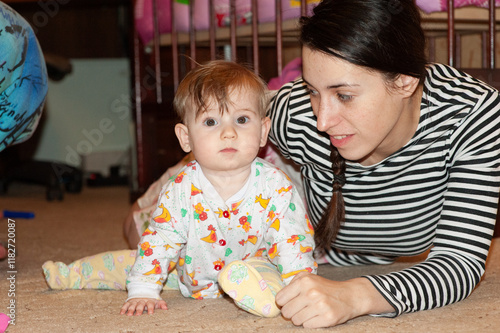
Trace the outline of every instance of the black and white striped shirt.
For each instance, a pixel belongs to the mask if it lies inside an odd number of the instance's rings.
[[[393,315],[443,306],[466,298],[479,282],[484,270],[496,219],[500,182],[500,98],[497,90],[455,69],[444,65],[433,64],[428,66],[428,75],[425,81],[419,126],[412,139],[398,151],[379,163],[369,166],[348,162],[346,170],[346,183],[342,190],[345,201],[346,219],[327,258],[332,265],[385,264],[393,262],[396,257],[417,255],[431,248],[427,260],[403,271],[389,274],[367,277],[397,311]],[[272,100],[270,114],[272,120],[271,139],[279,148],[282,154],[300,165],[311,220],[314,224],[319,220],[332,195],[332,174],[330,158],[330,142],[327,136],[316,129],[316,119],[312,112],[308,93],[301,79],[282,87]]]

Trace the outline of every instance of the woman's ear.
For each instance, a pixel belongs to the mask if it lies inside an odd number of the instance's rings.
[[[405,97],[409,97],[412,96],[417,89],[420,81],[418,78],[412,76],[406,75],[401,74],[395,82],[395,84],[398,89]]]
[[[260,147],[264,147],[266,145],[269,132],[270,131],[271,121],[269,117],[265,117],[260,121],[262,122],[261,131],[261,138]]]
[[[181,123],[179,123],[175,125],[175,133],[179,141],[179,143],[184,152],[188,153],[192,150],[191,149],[189,138],[189,134],[188,127]]]

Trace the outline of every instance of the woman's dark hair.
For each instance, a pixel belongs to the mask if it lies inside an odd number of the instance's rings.
[[[421,23],[420,12],[413,0],[324,0],[315,7],[311,17],[302,17],[300,39],[302,44],[308,47],[345,60],[353,64],[383,73],[388,78],[396,78],[401,74],[417,77],[422,81],[425,77],[427,60],[425,54],[425,38]]]
[[[388,82],[394,81],[402,74],[418,78],[422,84],[426,75],[425,37],[421,24],[420,13],[413,0],[324,0],[315,7],[311,17],[302,17],[300,21],[301,27],[300,40],[303,46],[344,60],[367,69],[380,72]],[[329,248],[345,218],[344,207],[344,202],[341,191],[342,181],[333,181],[333,195],[330,203],[322,218],[318,223],[315,234],[315,239],[319,250],[323,250]],[[334,177],[343,180],[345,171],[345,161],[336,148],[332,147],[331,161],[332,160]]]

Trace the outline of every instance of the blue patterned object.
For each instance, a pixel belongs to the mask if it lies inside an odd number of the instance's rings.
[[[48,88],[47,81],[47,70],[42,52],[35,35],[29,23],[10,7],[0,1],[0,151],[13,144],[25,141],[30,137],[37,126],[42,112]]]

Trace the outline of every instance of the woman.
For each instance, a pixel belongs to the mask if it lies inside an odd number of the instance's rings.
[[[500,182],[500,96],[495,89],[451,67],[426,63],[424,35],[420,25],[419,11],[412,0],[324,0],[315,8],[313,16],[301,19],[301,40],[303,47],[303,78],[284,86],[273,99],[270,110],[272,121],[271,137],[283,155],[300,164],[311,219],[315,225],[317,245],[324,250],[320,261],[339,266],[362,264],[389,264],[400,256],[413,256],[430,250],[427,260],[406,270],[385,275],[362,277],[342,282],[334,281],[302,272],[276,296],[277,303],[282,306],[282,314],[295,324],[307,327],[323,327],[336,325],[358,316],[369,314],[393,317],[404,313],[440,307],[466,298],[482,278],[494,228]]]

